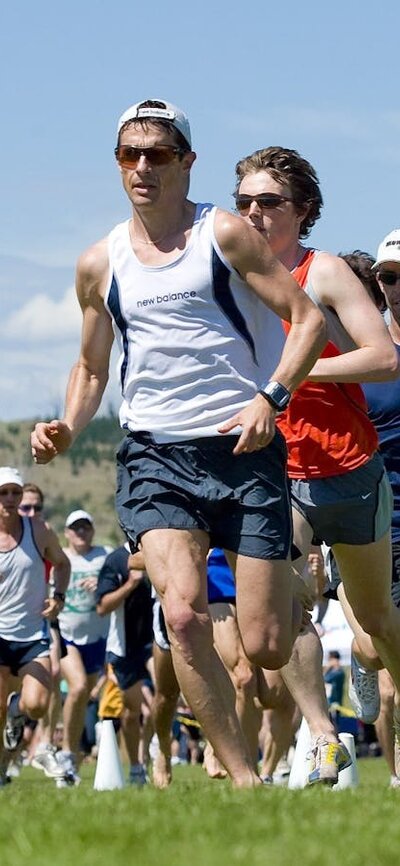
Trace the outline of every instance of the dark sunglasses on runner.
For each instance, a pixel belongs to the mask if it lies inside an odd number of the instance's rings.
[[[24,504],[19,506],[19,509],[22,513],[27,514],[31,511],[34,511],[34,513],[38,513],[42,512],[43,508],[44,507],[40,504]]]
[[[379,271],[378,276],[379,280],[386,286],[394,286],[398,282],[400,282],[400,274],[394,271],[388,270],[386,271]]]
[[[117,161],[121,167],[128,169],[135,169],[137,166],[142,155],[146,157],[147,161],[154,166],[162,166],[172,162],[176,155],[182,155],[185,151],[181,147],[170,145],[156,145],[148,147],[138,147],[126,144],[121,144],[114,150]]]
[[[235,199],[236,203],[236,207],[239,213],[248,213],[253,201],[262,209],[272,209],[276,208],[283,203],[288,201],[292,201],[292,199],[288,197],[274,193],[265,193],[253,196],[242,194],[237,195]]]

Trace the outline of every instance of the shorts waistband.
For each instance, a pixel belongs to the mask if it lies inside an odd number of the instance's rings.
[[[127,437],[144,444],[166,447],[184,447],[189,446],[206,447],[211,447],[232,448],[239,438],[237,434],[234,435],[230,434],[218,436],[194,437],[196,438],[176,440],[161,443],[156,441],[153,435],[148,431],[127,431]]]

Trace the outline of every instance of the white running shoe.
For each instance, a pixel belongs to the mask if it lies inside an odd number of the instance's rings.
[[[394,789],[399,789],[400,787],[400,779],[397,775],[392,775],[390,779],[389,788]]]
[[[39,746],[31,762],[31,766],[39,770],[43,771],[47,778],[63,779],[65,773],[64,769],[58,761],[56,756],[57,752],[56,747],[49,744],[43,746]]]
[[[16,778],[20,776],[20,771],[22,763],[19,759],[15,759],[10,761],[7,766],[6,775],[10,778]]]
[[[77,772],[74,757],[72,753],[63,751],[59,751],[56,755],[56,760],[61,768],[62,776],[56,779],[56,784],[57,788],[62,788],[76,786],[80,784],[81,780]]]
[[[380,708],[380,698],[377,671],[370,671],[361,666],[353,653],[351,655],[351,675],[349,681],[348,693],[351,704],[358,719],[362,720],[365,724],[373,724],[376,720],[379,714]]]

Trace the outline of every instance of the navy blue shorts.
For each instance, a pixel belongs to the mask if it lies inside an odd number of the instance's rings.
[[[120,523],[135,550],[142,534],[152,529],[167,528],[192,530],[199,529],[208,533],[211,547],[219,547],[254,558],[286,560],[291,548],[292,526],[286,467],[286,443],[278,431],[271,443],[261,450],[236,456],[231,454],[238,437],[220,436],[157,445],[148,432],[129,433],[123,441],[117,455],[117,484],[116,505]]]
[[[78,644],[73,641],[64,638],[65,646],[72,645],[79,651],[86,674],[90,675],[91,674],[97,673],[103,670],[105,662],[106,639],[102,638],[95,642],[86,644]]]
[[[49,647],[50,643],[48,638],[31,641],[9,641],[0,637],[0,665],[9,668],[13,676],[18,676],[19,669],[36,659],[49,657],[50,653]]]
[[[146,667],[146,663],[151,656],[153,647],[149,646],[129,657],[120,657],[111,652],[107,652],[106,657],[106,661],[110,664],[117,679],[118,685],[122,691],[126,691],[138,682],[142,680],[148,680],[149,673]]]

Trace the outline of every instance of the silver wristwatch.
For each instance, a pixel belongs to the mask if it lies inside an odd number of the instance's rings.
[[[291,398],[291,393],[282,385],[276,381],[271,381],[262,389],[258,392],[270,403],[277,413],[284,411],[287,407]]]

